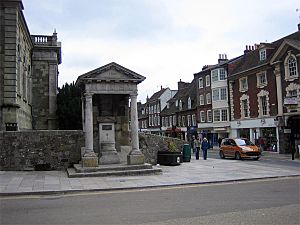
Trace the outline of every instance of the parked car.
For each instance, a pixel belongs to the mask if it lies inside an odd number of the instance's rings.
[[[219,152],[220,158],[231,157],[232,157],[239,160],[241,159],[250,158],[257,160],[261,157],[261,153],[258,147],[246,138],[226,138],[222,140],[221,146]]]

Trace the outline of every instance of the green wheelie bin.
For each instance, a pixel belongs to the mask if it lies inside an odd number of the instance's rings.
[[[183,147],[183,162],[190,162],[191,158],[191,149],[189,144],[184,144]]]

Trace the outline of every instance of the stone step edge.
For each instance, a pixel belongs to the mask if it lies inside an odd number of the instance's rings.
[[[101,171],[105,172],[106,171],[117,171],[132,170],[149,169],[153,168],[151,164],[144,163],[146,164],[136,165],[113,165],[113,164],[108,166],[106,165],[102,165],[98,167],[87,167],[83,168],[80,164],[74,164],[73,166],[75,170],[76,173],[85,173]]]
[[[101,171],[94,172],[80,173],[76,173],[75,169],[73,168],[68,168],[67,171],[68,177],[71,178],[91,177],[97,177],[116,176],[132,176],[147,175],[158,174],[162,173],[162,169],[158,168],[147,169],[133,170],[114,171],[110,171],[100,172]]]

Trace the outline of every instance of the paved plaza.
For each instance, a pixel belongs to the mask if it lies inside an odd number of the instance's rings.
[[[97,191],[124,189],[141,188],[193,184],[233,181],[294,176],[300,176],[300,159],[291,160],[289,155],[279,155],[275,153],[266,153],[260,161],[246,160],[241,160],[209,158],[205,162],[203,159],[197,160],[192,156],[191,162],[187,162],[183,163],[179,166],[156,166],[162,168],[162,174],[156,175],[134,176],[110,177],[69,178],[68,179],[66,171],[0,171],[0,195],[35,194],[43,194],[66,193],[82,191]],[[281,165],[280,162],[289,162],[289,165]],[[274,163],[267,163],[271,161]]]

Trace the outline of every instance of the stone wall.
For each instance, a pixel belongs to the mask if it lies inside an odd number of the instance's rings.
[[[66,168],[80,161],[80,155],[81,149],[84,145],[84,136],[82,131],[17,131],[15,132],[0,132],[0,170],[19,170],[46,169],[44,170],[53,169],[58,170]]]
[[[147,163],[154,164],[154,166],[157,162],[157,151],[166,150],[167,150],[167,143],[170,141],[174,143],[178,150],[182,151],[183,147],[183,145],[187,142],[180,139],[167,137],[157,135],[140,133],[139,136],[139,145],[141,150],[145,156],[145,162]]]
[[[84,135],[82,131],[40,130],[32,130],[30,131],[14,131],[8,132],[4,131],[0,132],[0,170],[61,170],[67,168],[80,161],[81,157],[81,149],[84,145]],[[145,163],[156,164],[157,160],[157,151],[167,149],[167,142],[172,141],[180,151],[185,142],[179,139],[176,139],[149,134],[139,134],[140,149],[145,156]],[[123,151],[118,153],[124,155],[122,162],[126,163],[126,156],[129,152],[131,148],[129,147]]]

